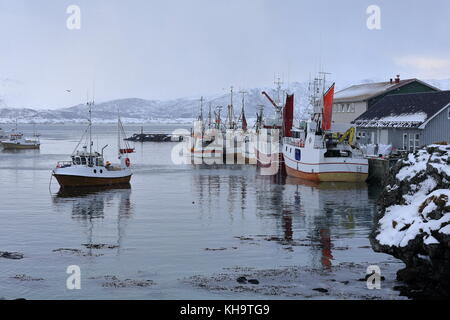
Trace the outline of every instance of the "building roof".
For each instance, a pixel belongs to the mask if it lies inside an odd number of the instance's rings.
[[[428,84],[417,79],[413,78],[414,79],[407,79],[398,81],[400,82],[395,82],[395,78],[392,84],[390,81],[384,82],[370,83],[355,85],[349,87],[334,94],[334,103],[355,102],[362,101],[366,101],[370,99],[380,95],[394,90],[410,83],[415,82],[419,82],[431,88],[439,90]]]
[[[375,128],[384,127],[415,128],[424,127],[428,121],[438,114],[444,109],[450,105],[450,91],[441,91],[437,92],[418,93],[402,94],[396,94],[385,96],[368,110],[357,118],[352,122],[359,127]]]

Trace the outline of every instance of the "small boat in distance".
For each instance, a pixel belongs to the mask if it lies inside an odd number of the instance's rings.
[[[16,128],[12,130],[12,133],[3,140],[0,141],[1,144],[5,150],[30,149],[39,149],[40,145],[39,134],[34,133],[33,137],[24,137],[23,133],[19,132],[17,129],[17,121],[16,124]],[[0,139],[6,137],[1,137],[5,133],[0,129]]]
[[[51,173],[55,177],[62,188],[95,187],[99,187],[121,185],[129,184],[132,175],[131,164],[128,154],[133,153],[134,149],[129,147],[127,141],[122,149],[121,144],[121,136],[126,137],[120,117],[118,117],[118,154],[119,164],[114,165],[109,162],[104,160],[103,151],[109,145],[105,145],[100,152],[93,151],[91,111],[94,102],[88,102],[89,112],[89,124],[78,144],[71,156],[71,161],[62,161],[58,162],[56,167]],[[84,139],[85,143],[80,151],[78,148]]]

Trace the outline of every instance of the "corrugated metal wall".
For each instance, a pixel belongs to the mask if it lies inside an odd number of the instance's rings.
[[[423,139],[423,144],[431,144],[437,142],[445,141],[450,142],[450,130],[449,107],[445,109],[427,124],[424,130]]]

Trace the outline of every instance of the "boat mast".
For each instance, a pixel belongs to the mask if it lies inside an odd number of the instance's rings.
[[[228,128],[226,129],[234,129],[235,125],[234,124],[234,116],[233,97],[233,86],[231,86],[230,93],[231,91],[230,105],[228,106],[227,119],[227,124]]]
[[[230,91],[231,89],[231,100],[230,103],[231,101],[230,105],[233,106],[233,87],[232,85]]]
[[[211,112],[212,104],[210,101],[209,105],[208,118],[208,129],[210,129],[212,125],[212,116]]]
[[[247,92],[243,90],[239,92],[242,94],[242,108],[240,118],[241,122],[242,121],[244,120],[245,112],[245,95],[249,92]]]
[[[92,150],[92,108],[93,100],[92,102],[88,102],[89,110],[89,156],[91,160]]]
[[[279,77],[274,81],[274,85],[275,83],[277,87],[277,104],[278,108],[282,108],[281,96],[280,95],[281,90],[281,86],[283,83]]]
[[[221,114],[222,106],[217,106],[216,109],[218,111],[214,111],[215,119],[215,128],[220,130],[221,128]]]
[[[203,121],[203,102],[204,100],[203,95],[200,99],[200,111],[199,120],[202,121]]]
[[[322,71],[323,72],[319,72],[320,75],[322,75],[321,82],[322,80],[322,92],[320,96],[320,112],[319,117],[321,122],[323,121],[324,103],[324,96],[326,92],[326,76],[332,73],[330,73]]]
[[[121,157],[120,148],[120,114],[119,107],[117,108],[118,120],[117,126],[118,134],[118,148],[119,158]]]

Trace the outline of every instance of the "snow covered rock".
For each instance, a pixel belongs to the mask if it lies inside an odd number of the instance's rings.
[[[379,210],[370,239],[374,251],[390,254],[404,262],[407,268],[398,271],[397,278],[410,284],[425,296],[450,296],[450,145],[439,145],[435,144],[421,149],[399,161],[391,170],[379,200]]]

